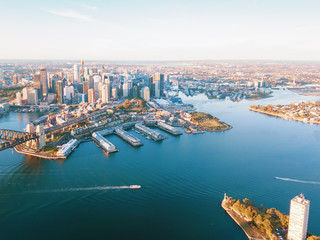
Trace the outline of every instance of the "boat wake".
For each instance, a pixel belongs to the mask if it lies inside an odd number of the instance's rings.
[[[309,184],[313,184],[320,185],[320,182],[309,181],[305,181],[296,179],[287,178],[275,177],[275,179],[285,181],[295,182]]]
[[[66,192],[70,192],[89,191],[98,191],[109,190],[113,190],[132,189],[139,189],[142,187],[139,185],[131,185],[129,186],[105,186],[91,187],[73,188],[66,188],[47,190],[33,191],[28,193],[53,193]]]

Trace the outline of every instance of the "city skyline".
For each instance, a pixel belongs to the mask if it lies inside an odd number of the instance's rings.
[[[42,2],[33,0],[27,2],[17,1],[1,1],[3,11],[0,18],[4,23],[3,28],[4,36],[0,41],[1,59],[57,59],[118,60],[164,61],[179,60],[239,60],[243,59],[254,60],[264,59],[269,60],[292,60],[315,61],[320,60],[319,55],[319,20],[316,9],[319,3],[312,0],[302,2],[298,1],[261,1],[257,0],[231,1],[226,2],[201,0],[152,2],[143,0],[135,1],[115,1],[106,3],[101,1],[50,1]]]

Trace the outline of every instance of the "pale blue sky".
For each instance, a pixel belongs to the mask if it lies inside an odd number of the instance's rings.
[[[95,0],[91,1],[65,0],[46,1],[42,0],[0,0],[0,21],[1,25],[0,44],[0,59],[75,59],[98,60],[154,60],[259,59],[290,60],[320,60],[320,0],[315,0],[209,0],[162,0],[157,1],[149,0]]]

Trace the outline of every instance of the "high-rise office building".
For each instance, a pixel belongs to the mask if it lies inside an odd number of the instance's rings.
[[[129,95],[129,86],[127,82],[126,81],[123,85],[123,97],[127,98]]]
[[[98,94],[99,98],[103,99],[102,98],[102,91],[103,93],[102,87],[105,85],[101,82],[99,82],[98,85]]]
[[[112,89],[112,97],[113,99],[117,99],[118,95],[117,93],[117,89],[118,88],[114,87]]]
[[[140,86],[138,85],[134,85],[132,88],[132,97],[135,98],[140,98]]]
[[[37,89],[31,88],[29,88],[28,91],[28,105],[38,105],[38,93]]]
[[[303,194],[299,194],[301,195],[295,197],[291,200],[290,207],[289,225],[288,234],[288,240],[305,240],[307,236],[307,232],[309,213],[310,205],[310,201],[306,199],[305,198]]]
[[[18,84],[19,82],[19,77],[16,73],[14,76],[13,74],[13,79],[12,83],[14,84]]]
[[[48,93],[48,89],[47,74],[47,69],[43,68],[41,69],[40,70],[40,79],[42,87],[42,96],[45,97],[46,97]]]
[[[69,100],[73,100],[71,99],[74,98],[75,94],[74,95],[75,90],[74,92],[74,87],[72,86],[65,86],[64,89],[64,97]]]
[[[149,102],[150,100],[150,91],[149,87],[144,87],[143,90],[143,97],[144,101]]]
[[[123,88],[122,84],[119,84],[117,88],[117,92],[118,98],[121,98],[123,95]]]
[[[79,69],[77,64],[75,64],[74,67],[74,75],[73,82],[75,83],[79,82],[80,78]]]
[[[151,91],[152,96],[156,98],[159,98],[164,96],[164,75],[159,73],[155,73],[153,76],[152,80],[152,84],[151,86],[153,89]]]
[[[52,79],[51,86],[51,91],[52,93],[56,93],[56,84],[58,80],[56,79]]]
[[[81,71],[80,73],[83,77],[84,73],[84,60],[81,60]]]
[[[88,68],[86,66],[84,69],[84,77],[87,78],[90,74],[90,72]]]
[[[21,105],[22,100],[29,105],[37,105],[38,103],[38,94],[37,89],[32,88],[28,87],[22,89],[22,97],[21,99],[21,94],[19,95],[15,95],[17,96],[17,100]]]
[[[94,89],[89,89],[88,92],[88,102],[90,103],[94,103],[96,100],[96,94]]]
[[[33,79],[33,87],[38,90],[38,97],[41,101],[43,95],[42,92],[42,85],[40,79],[40,75],[38,74],[34,74]]]
[[[86,94],[81,94],[80,97],[80,102],[88,102],[88,95]]]
[[[106,103],[110,102],[110,85],[108,84],[104,84],[102,87],[102,103]]]
[[[84,81],[86,82],[83,82],[83,94],[87,94],[88,95],[89,86],[89,82],[88,81]]]
[[[61,81],[57,81],[56,86],[57,84],[57,96],[58,104],[62,104],[64,103],[63,92],[63,87],[64,89],[63,82]]]

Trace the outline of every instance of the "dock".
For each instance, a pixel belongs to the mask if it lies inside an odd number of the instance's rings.
[[[60,150],[58,151],[56,155],[63,158],[63,157],[67,158],[69,154],[71,154],[80,143],[77,139],[71,139],[69,142],[61,146]]]
[[[173,135],[180,135],[182,134],[181,130],[175,127],[173,127],[167,124],[162,122],[158,122],[157,125],[158,128],[163,130]]]
[[[105,136],[113,134],[115,130],[114,128],[110,128],[102,130],[98,132],[96,133],[98,133],[102,136]]]
[[[139,133],[146,136],[146,137],[151,139],[155,141],[160,141],[165,139],[165,137],[160,133],[152,129],[141,124],[135,124],[135,130]]]
[[[98,132],[94,132],[92,135],[93,140],[104,150],[109,153],[113,152],[117,152],[118,150],[112,143],[105,138]]]
[[[130,134],[121,128],[120,127],[116,127],[118,128],[115,128],[115,132],[114,133],[126,141],[130,144],[135,147],[140,146],[144,145],[143,144],[141,141],[141,140]]]

